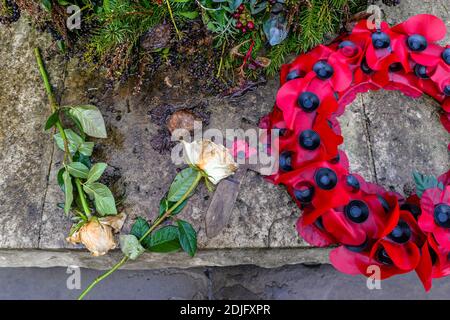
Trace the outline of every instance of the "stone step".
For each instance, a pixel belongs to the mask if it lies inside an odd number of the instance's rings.
[[[84,267],[104,269],[116,261],[120,253],[116,251],[105,257],[95,258],[79,247],[70,245],[64,240],[70,229],[70,220],[56,204],[63,201],[63,195],[56,182],[56,173],[61,163],[61,152],[54,148],[50,132],[43,132],[43,124],[50,113],[33,54],[33,47],[49,48],[51,44],[49,36],[35,31],[22,19],[9,27],[0,27],[0,51],[2,55],[0,87],[0,102],[2,106],[0,130],[0,226],[0,266],[36,266],[43,267],[77,265]],[[164,112],[164,105],[179,107],[193,107],[210,112],[209,124],[205,128],[243,128],[256,125],[260,117],[272,109],[279,83],[273,80],[240,98],[226,99],[197,95],[193,84],[181,73],[160,73],[136,95],[132,95],[132,85],[125,85],[104,91],[105,85],[95,73],[89,73],[77,57],[67,62],[56,55],[47,60],[48,69],[57,92],[62,98],[61,104],[88,103],[96,104],[105,116],[109,139],[96,141],[95,160],[107,162],[110,166],[106,173],[106,181],[117,195],[124,194],[124,205],[128,218],[124,231],[128,231],[132,222],[138,215],[152,220],[158,210],[159,202],[176,174],[176,166],[171,163],[170,152],[158,153],[153,147],[162,127],[149,116],[158,111]],[[256,173],[247,172],[229,223],[215,238],[207,238],[205,231],[204,218],[212,195],[204,187],[200,187],[180,216],[193,223],[198,233],[199,253],[192,259],[182,252],[166,255],[145,253],[138,261],[127,264],[127,268],[157,268],[173,266],[182,267],[209,265],[253,264],[269,267],[298,263],[326,263],[328,249],[312,248],[297,235],[294,225],[301,212],[282,188],[268,183]],[[448,136],[438,121],[437,104],[427,97],[413,100],[395,92],[373,92],[359,96],[340,119],[345,142],[343,148],[349,156],[352,170],[363,175],[367,179],[402,193],[410,193],[412,186],[411,170],[440,175],[449,165]],[[402,6],[386,11],[393,23],[419,12],[431,12],[449,21],[448,11],[438,10],[436,6],[443,6],[445,1],[402,1]]]

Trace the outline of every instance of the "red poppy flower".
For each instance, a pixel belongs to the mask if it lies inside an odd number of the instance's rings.
[[[419,218],[419,226],[423,231],[432,233],[438,244],[447,250],[450,250],[450,186],[446,186],[443,190],[439,188],[434,188],[425,190],[421,199],[421,205],[422,213]]]
[[[330,254],[330,260],[334,267],[340,271],[349,274],[362,274],[368,276],[372,274],[369,270],[369,266],[378,266],[380,269],[380,279],[385,279],[397,274],[402,274],[417,269],[421,262],[421,257],[420,248],[425,244],[425,238],[412,215],[406,211],[401,211],[400,217],[394,229],[380,240],[374,240],[368,239],[363,245],[357,246],[351,246],[345,245],[333,250]]]
[[[332,208],[342,206],[348,202],[349,196],[345,186],[345,178],[348,173],[347,169],[342,166],[338,163],[333,163],[329,161],[320,161],[301,169],[278,175],[275,183],[280,183],[286,186],[288,191],[296,202],[300,208],[308,208],[303,214],[303,222],[306,224],[311,224],[326,211]]]
[[[438,181],[442,183],[445,187],[446,186],[450,185],[450,170],[438,177]]]
[[[446,27],[443,21],[435,16],[428,14],[419,14],[391,28],[391,30],[399,34],[398,40],[392,45],[397,54],[406,55],[410,57],[415,62],[425,66],[436,66],[440,60],[440,56],[442,52],[442,48],[434,43],[444,38],[446,33]],[[403,60],[404,67],[408,72],[409,65],[406,60]]]
[[[396,225],[399,218],[399,209],[398,202],[396,197],[387,193],[381,194],[366,194],[362,191],[350,196],[350,200],[345,205],[328,210],[322,216],[323,225],[325,229],[329,231],[331,235],[341,243],[353,246],[358,246],[366,242],[367,238],[372,239],[381,238],[390,232]]]

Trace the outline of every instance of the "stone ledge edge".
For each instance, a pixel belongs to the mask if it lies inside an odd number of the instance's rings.
[[[254,265],[266,268],[274,268],[294,264],[319,264],[328,263],[328,254],[331,248],[273,248],[269,249],[261,248],[259,249],[215,249],[198,251],[195,257],[191,258],[182,252],[167,254],[145,253],[136,261],[130,261],[122,268],[130,270],[140,270],[164,268],[180,268],[203,267],[209,266],[214,267],[242,265]],[[77,250],[23,249],[0,249],[0,267],[38,267],[43,268],[76,266],[101,270],[108,269],[120,259],[121,253],[117,250],[105,256],[99,257],[92,257],[88,252]]]

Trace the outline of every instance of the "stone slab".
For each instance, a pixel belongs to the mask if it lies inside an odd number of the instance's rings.
[[[43,126],[49,114],[49,109],[44,88],[41,82],[33,51],[36,46],[46,49],[51,43],[49,36],[38,32],[31,27],[23,19],[10,27],[0,27],[0,72],[1,76],[0,85],[0,104],[2,109],[0,116],[0,248],[36,248],[39,242],[43,202],[47,189],[47,178],[52,157],[53,145],[48,134],[44,133]],[[58,57],[47,62],[52,81],[56,89],[61,89],[63,82],[63,61]]]
[[[56,205],[63,197],[54,177],[61,160],[60,151],[54,150],[49,134],[42,131],[42,126],[48,114],[45,95],[34,64],[32,48],[37,44],[48,49],[50,42],[48,36],[37,34],[22,20],[8,29],[0,28],[1,51],[5,60],[1,66],[7,76],[1,78],[7,85],[0,85],[0,102],[5,106],[0,127],[0,144],[3,151],[0,160],[0,266],[38,266],[42,267],[75,265],[103,269],[110,267],[121,253],[116,251],[105,257],[93,258],[85,251],[67,244],[64,240],[70,227],[70,221]],[[155,109],[163,107],[190,108],[205,106],[204,110],[210,112],[209,128],[245,128],[256,125],[260,117],[271,110],[278,87],[276,79],[240,98],[230,99],[203,96],[196,93],[194,83],[182,71],[164,70],[142,88],[141,93],[133,95],[131,82],[108,89],[97,74],[88,72],[77,57],[66,63],[52,57],[49,62],[49,69],[59,93],[63,92],[62,104],[95,103],[105,116],[109,139],[96,141],[95,160],[109,163],[104,182],[108,183],[116,195],[123,195],[125,211],[130,216],[124,229],[126,233],[135,217],[142,216],[152,220],[158,209],[158,204],[176,173],[177,167],[170,161],[170,153],[159,153],[151,146],[162,127],[149,116]],[[242,184],[240,193],[228,225],[218,236],[208,240],[205,233],[204,219],[211,195],[201,186],[181,215],[185,219],[191,221],[198,231],[200,252],[192,260],[182,253],[168,255],[146,254],[137,261],[127,264],[127,268],[140,269],[175,266],[182,267],[210,265],[254,264],[269,267],[300,263],[323,263],[327,261],[328,249],[311,248],[297,236],[294,226],[300,212],[283,189],[265,182],[261,176],[249,171]],[[390,93],[370,93],[359,96],[340,119],[345,142],[343,148],[349,156],[352,171],[360,173],[369,181],[378,181],[388,187],[393,185],[396,190],[408,191],[393,178],[408,176],[404,172],[411,169],[410,159],[417,157],[419,164],[438,172],[448,164],[448,153],[442,143],[449,140],[436,126],[437,116],[433,112],[435,105],[427,98],[415,101]],[[431,12],[441,16],[447,12],[433,6],[444,6],[445,1],[403,1],[399,7],[389,9],[387,18],[397,22],[417,12]],[[421,118],[430,120],[430,127],[417,126]],[[398,118],[407,119],[404,128],[400,130]],[[394,101],[399,102],[403,108],[399,111]],[[393,163],[399,164],[391,170]]]

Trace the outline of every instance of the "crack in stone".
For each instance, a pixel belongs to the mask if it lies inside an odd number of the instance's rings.
[[[367,138],[367,145],[369,152],[369,157],[371,169],[371,172],[377,184],[379,183],[377,173],[375,162],[374,152],[370,132],[370,120],[367,112],[365,103],[364,102],[363,96],[360,97],[361,101],[364,120],[364,127]]]

